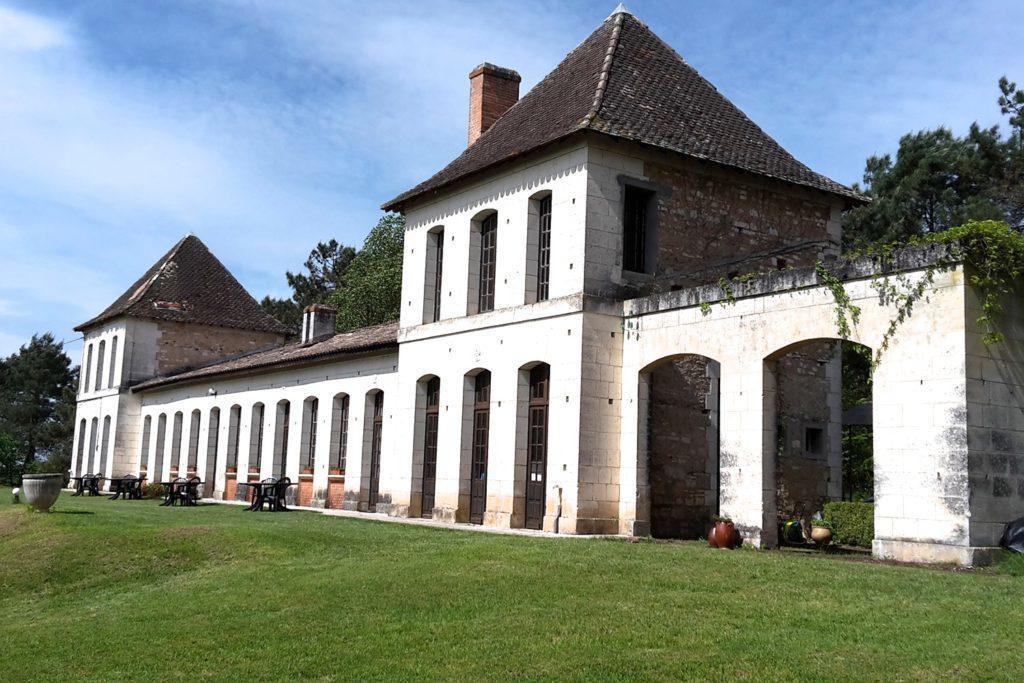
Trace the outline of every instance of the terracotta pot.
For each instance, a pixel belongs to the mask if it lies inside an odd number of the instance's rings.
[[[22,479],[22,490],[27,504],[40,511],[45,512],[51,508],[58,498],[62,490],[64,475],[59,473],[51,474],[34,474],[24,475]]]
[[[812,541],[819,546],[824,547],[830,544],[832,540],[832,532],[829,528],[825,527],[812,526],[811,535]]]
[[[732,549],[738,547],[742,542],[742,538],[732,522],[719,521],[715,523],[708,535],[708,542],[710,546],[725,549]]]

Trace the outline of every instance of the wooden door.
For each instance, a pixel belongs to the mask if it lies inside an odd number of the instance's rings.
[[[549,365],[540,365],[532,370],[530,376],[530,394],[528,424],[526,502],[525,528],[542,529],[545,509],[549,395]]]
[[[489,418],[491,377],[489,372],[485,371],[476,376],[475,382],[473,424],[473,437],[471,458],[470,507],[470,523],[482,524],[486,508],[487,486],[487,466],[489,443]]]
[[[423,453],[421,517],[432,518],[435,501],[437,454],[439,393],[440,379],[435,377],[427,383]]]
[[[368,505],[370,511],[376,511],[379,495],[379,487],[382,429],[383,405],[383,392],[376,392],[374,399],[374,409],[372,429],[370,463]]]

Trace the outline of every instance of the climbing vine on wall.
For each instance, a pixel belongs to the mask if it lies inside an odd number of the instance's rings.
[[[940,255],[918,275],[898,274],[873,276],[871,286],[878,293],[881,304],[894,307],[894,314],[875,353],[873,365],[877,366],[897,331],[912,313],[916,303],[925,298],[937,272],[949,271],[960,263],[964,263],[967,280],[979,293],[982,315],[976,320],[984,331],[984,343],[991,344],[1003,342],[1003,335],[996,327],[996,318],[1002,311],[1001,298],[1012,293],[1024,274],[1024,236],[1001,221],[973,221],[946,231],[915,238],[899,247],[942,247]],[[836,305],[836,324],[838,336],[848,341],[854,326],[860,321],[861,310],[852,300],[842,281],[822,263],[817,262],[815,269],[821,283],[831,293]],[[847,259],[870,255],[885,262],[895,257],[895,245],[885,244],[846,254]],[[757,276],[750,274],[719,283],[728,305],[736,302],[732,284]],[[706,316],[710,311],[710,304],[701,303],[701,310]]]

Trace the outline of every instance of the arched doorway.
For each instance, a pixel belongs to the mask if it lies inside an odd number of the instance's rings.
[[[680,354],[656,361],[641,371],[638,436],[640,461],[645,472],[638,483],[641,489],[638,506],[646,507],[652,537],[695,539],[706,535],[712,518],[718,510],[719,474],[719,394],[720,364],[713,359],[693,354]]]

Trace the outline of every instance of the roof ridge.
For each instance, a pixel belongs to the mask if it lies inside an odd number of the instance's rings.
[[[613,14],[614,24],[597,84],[593,101],[591,108],[582,120],[579,127],[584,129],[589,127],[601,108],[611,68],[618,45],[624,19],[626,12],[617,11]]]

